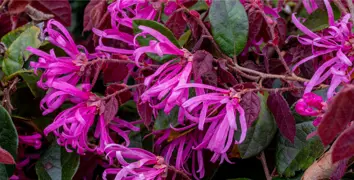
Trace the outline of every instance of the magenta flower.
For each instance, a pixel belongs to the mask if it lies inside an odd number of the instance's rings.
[[[139,36],[148,35],[150,35],[157,39],[155,40],[150,40],[148,46],[144,46],[136,49],[134,52],[133,56],[135,57],[135,61],[137,65],[142,54],[147,53],[155,53],[161,57],[166,54],[173,55],[190,57],[189,53],[185,53],[185,51],[180,49],[173,44],[169,39],[159,32],[149,27],[140,25],[138,28],[143,31],[142,32],[136,35],[135,38]]]
[[[21,135],[17,136],[19,137],[19,143],[21,144],[25,144],[25,145],[34,147],[36,149],[40,149],[42,144],[42,140],[41,142],[42,137],[41,134],[37,133],[32,134],[34,135]]]
[[[294,70],[300,65],[317,57],[322,57],[325,61],[316,71],[312,78],[306,85],[305,93],[308,93],[312,91],[313,87],[322,83],[331,78],[330,86],[327,93],[328,98],[331,98],[334,94],[336,88],[342,83],[347,83],[350,81],[353,70],[351,70],[353,58],[352,43],[353,45],[354,40],[352,39],[353,35],[351,32],[352,26],[349,21],[350,15],[346,15],[336,23],[331,6],[327,0],[324,0],[327,9],[329,21],[329,27],[316,34],[301,24],[294,14],[292,17],[293,23],[306,35],[298,38],[299,42],[304,45],[311,45],[313,54],[298,62],[293,68]],[[331,58],[325,59],[325,55]]]
[[[108,6],[108,11],[111,15],[111,23],[112,29],[107,29],[102,31],[97,29],[93,29],[93,31],[96,35],[100,37],[99,44],[96,48],[96,50],[113,53],[132,55],[134,52],[133,47],[134,49],[134,36],[128,33],[122,31],[121,25],[129,29],[133,29],[132,23],[134,19],[140,19],[153,20],[157,14],[157,10],[155,10],[151,4],[146,0],[117,0]],[[124,48],[120,48],[108,46],[104,44],[104,39],[109,40],[117,40],[126,43],[131,49]]]
[[[157,140],[154,145],[156,149],[160,152],[159,154],[164,157],[167,164],[173,164],[177,169],[182,170],[187,173],[192,172],[193,176],[197,179],[203,178],[205,174],[203,155],[203,150],[195,150],[194,147],[198,146],[199,142],[203,139],[203,135],[202,131],[194,130],[196,124],[192,124],[179,129],[174,128],[163,131],[161,136]],[[169,139],[170,137],[171,131],[181,132],[191,131],[184,135],[171,140]],[[169,143],[160,150],[160,146],[166,141]],[[192,157],[192,163],[190,168],[188,160]],[[172,158],[172,154],[176,153],[176,158]],[[197,172],[199,175],[198,177]]]
[[[308,13],[310,14],[318,8],[318,4],[317,6],[316,0],[303,0],[302,2],[307,12]]]
[[[113,28],[118,29],[120,25],[123,25],[127,27],[132,28],[132,21],[135,19],[140,19],[153,20],[157,14],[157,10],[155,10],[148,0],[117,0],[108,6],[108,11],[110,12],[111,16],[111,24]]]
[[[89,92],[90,87],[91,86],[86,84],[82,85],[82,90],[81,90],[66,82],[60,82],[53,81],[51,86],[52,88],[48,90],[48,91],[44,98],[42,99],[40,104],[43,111],[43,115],[49,114],[61,106],[66,100],[70,100],[74,102],[79,102],[88,100],[92,94],[93,93]]]
[[[103,154],[106,145],[110,144],[115,143],[114,139],[111,138],[110,133],[113,132],[115,133],[113,134],[117,134],[123,138],[125,143],[125,147],[130,145],[129,133],[132,131],[136,131],[135,132],[140,130],[141,129],[135,126],[131,123],[121,119],[117,118],[112,119],[108,124],[105,120],[103,115],[99,115],[99,121],[98,121],[94,136],[97,139],[99,139],[99,144],[97,148],[98,155],[99,154]],[[138,121],[134,123],[141,123]]]
[[[212,159],[213,163],[214,162],[221,157],[221,163],[224,159],[228,161],[226,153],[233,143],[239,144],[243,142],[246,136],[247,128],[244,109],[239,104],[239,96],[233,89],[227,90],[203,84],[187,84],[179,87],[180,88],[194,87],[195,88],[202,88],[213,92],[208,93],[196,96],[185,101],[182,106],[185,110],[185,117],[189,120],[198,124],[198,129],[203,130],[206,123],[210,124],[209,125],[203,139],[196,149],[208,149],[215,153]],[[234,141],[234,135],[235,131],[240,131],[240,138],[238,141]],[[238,129],[236,121],[237,111],[239,114],[239,119],[240,129]]]
[[[325,110],[327,106],[327,103],[324,102],[321,96],[317,95],[313,93],[307,93],[303,95],[303,96],[296,104],[295,108],[296,112],[303,116],[309,116],[318,117],[314,120],[313,124],[316,126],[318,126],[322,119],[322,115],[323,115]]]
[[[102,57],[104,55],[99,53],[93,54],[89,54],[85,48],[81,46],[77,46],[64,26],[55,20],[51,20],[47,22],[47,27],[44,32],[48,35],[48,40],[53,44],[62,49],[67,53],[68,57],[57,57],[52,49],[49,54],[38,49],[36,49],[28,46],[27,50],[36,55],[39,56],[38,62],[31,62],[31,66],[36,70],[40,68],[45,70],[37,84],[40,88],[46,89],[52,86],[51,83],[54,81],[64,81],[74,85],[78,83],[81,78],[84,83],[89,83],[89,79],[87,77],[83,76],[85,72],[85,66],[89,60],[94,59],[98,57]],[[79,49],[82,49],[82,53]],[[59,31],[55,30],[58,29]]]
[[[164,162],[163,158],[159,156],[156,156],[150,152],[143,149],[135,148],[128,148],[121,145],[115,144],[110,144],[106,146],[106,158],[109,159],[110,164],[114,164],[113,163],[115,159],[118,161],[121,166],[120,168],[109,168],[104,171],[103,175],[103,179],[107,179],[107,175],[115,175],[115,180],[141,179],[148,180],[154,180],[156,179],[161,180],[167,177],[167,166]]]

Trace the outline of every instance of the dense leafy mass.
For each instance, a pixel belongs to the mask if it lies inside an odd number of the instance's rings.
[[[87,0],[79,1],[57,0],[0,0],[0,95],[2,99],[0,109],[0,179],[114,179],[119,180],[142,179],[146,180],[179,179],[339,179],[353,179],[354,131],[354,89],[353,80],[354,40],[353,25],[354,5],[352,1],[322,0],[285,1],[237,0],[177,0]]]

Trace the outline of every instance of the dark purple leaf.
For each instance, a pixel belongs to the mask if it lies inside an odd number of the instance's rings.
[[[332,160],[334,163],[341,160],[352,157],[354,154],[354,135],[353,137],[354,131],[354,127],[353,125],[347,129],[342,133],[340,135],[337,140],[333,143],[333,147]]]
[[[213,69],[213,56],[209,53],[205,51],[199,50],[200,51],[196,51],[193,55],[193,72],[196,79],[203,77],[203,75],[209,72],[215,71]]]
[[[354,118],[354,109],[352,104],[354,101],[354,85],[348,85],[330,101],[327,112],[324,115],[321,123],[318,128],[318,134],[322,141],[325,146],[330,144],[335,138],[339,133],[341,133]]]
[[[11,15],[3,13],[1,14],[0,12],[0,38],[10,31],[11,31],[12,25],[11,21],[10,16]]]
[[[118,111],[118,106],[119,108],[118,102],[116,97],[114,97],[110,98],[107,102],[106,100],[104,111],[104,116],[106,124],[112,120],[114,118]]]
[[[189,15],[188,15],[185,13],[183,13],[182,16],[187,23],[188,26],[192,33],[192,37],[197,40],[202,35],[202,31],[201,27],[200,27],[195,19]]]
[[[117,101],[118,99],[118,104],[120,105],[126,102],[130,99],[132,95],[130,91],[128,90],[126,91],[125,91],[116,95]],[[124,84],[112,84],[108,86],[106,90],[106,95],[108,95],[120,90],[124,89],[127,86]]]
[[[293,143],[296,133],[295,119],[292,115],[288,104],[282,95],[278,92],[274,93],[271,93],[268,98],[267,103],[268,106],[270,110],[273,114],[281,134]]]
[[[182,14],[185,12],[181,11],[175,11],[170,17],[167,21],[166,23],[166,27],[170,29],[173,33],[176,38],[180,38],[180,37],[184,32],[186,28],[187,24],[185,20],[183,19]]]
[[[278,33],[279,41],[279,45],[283,45],[286,39],[287,32],[287,28],[286,21],[282,18],[277,18],[276,21],[277,22],[276,29],[275,28],[277,35]]]
[[[59,21],[64,25],[66,26],[70,26],[71,24],[71,8],[70,4],[68,0],[32,0],[31,3],[32,6],[37,9],[45,13],[54,15],[55,17],[53,18]]]
[[[12,156],[9,152],[4,149],[0,147],[0,163],[5,164],[15,164],[14,158]]]
[[[251,127],[253,122],[257,119],[260,112],[260,100],[257,94],[253,92],[248,92],[242,96],[242,99],[240,103],[241,107],[244,109],[245,113],[245,115],[248,127]]]
[[[141,102],[137,104],[137,110],[141,118],[144,122],[144,124],[149,130],[150,128],[150,126],[152,122],[152,109],[149,105],[148,103],[141,103]]]
[[[226,66],[226,62],[224,61],[218,60],[218,62],[219,68],[217,70],[217,74],[221,81],[221,82],[229,84],[231,86],[232,86],[238,83],[238,82],[232,73],[229,72],[227,67]]]
[[[258,11],[253,11],[249,13],[248,12],[249,28],[249,32],[248,36],[249,40],[255,40],[260,31],[264,20],[261,13]]]
[[[128,74],[128,69],[125,63],[116,63],[108,62],[104,65],[106,66],[103,69],[103,79],[105,84],[110,83],[116,83],[121,81],[125,79]]]
[[[84,30],[82,31],[89,31],[93,28],[105,29],[104,28],[104,26],[102,27],[103,23],[104,25],[107,20],[109,23],[110,19],[107,10],[107,5],[108,5],[106,1],[101,1],[91,0],[87,6],[86,6],[84,14],[84,20],[83,24]]]
[[[29,1],[27,0],[10,0],[8,4],[8,10],[10,14],[17,14],[17,15],[25,11],[26,7],[29,3]]]

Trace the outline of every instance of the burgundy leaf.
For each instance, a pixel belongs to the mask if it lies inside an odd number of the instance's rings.
[[[318,134],[322,141],[325,146],[330,144],[335,138],[339,133],[341,133],[354,118],[354,109],[352,104],[354,101],[354,85],[348,85],[331,100],[329,104],[327,112],[324,115],[321,123],[318,128]]]
[[[104,116],[106,124],[112,120],[115,116],[117,114],[118,108],[119,107],[118,102],[116,97],[113,97],[109,99],[105,104],[104,112]]]
[[[37,9],[47,14],[51,14],[55,16],[54,19],[58,20],[60,22],[64,25],[66,26],[70,26],[71,24],[71,8],[70,4],[68,0],[32,0],[31,3],[32,6]]]
[[[183,13],[182,16],[187,23],[188,26],[192,33],[192,37],[195,39],[199,39],[199,38],[202,34],[202,30],[200,26],[199,26],[197,21],[192,17],[191,16],[186,14],[187,13]]]
[[[186,28],[187,24],[182,15],[185,12],[179,11],[175,11],[169,18],[166,23],[166,27],[170,29],[172,31],[176,38],[180,38],[180,37],[184,32]]]
[[[127,77],[128,73],[128,69],[125,63],[118,63],[106,62],[103,69],[103,79],[105,84],[110,83],[115,83],[119,82],[123,80]]]
[[[119,106],[120,105],[126,102],[130,99],[132,95],[130,91],[128,90],[126,91],[125,91],[121,93],[119,93],[116,97],[118,101]],[[107,87],[106,92],[105,94],[108,95],[120,90],[124,89],[127,86],[124,84],[112,84]]]
[[[226,66],[226,61],[224,61],[218,60],[219,69],[218,67],[217,72],[217,74],[221,81],[221,82],[229,84],[231,86],[232,86],[238,83],[238,82],[232,73],[229,72],[227,67]]]
[[[12,24],[11,22],[10,15],[8,14],[3,13],[1,14],[0,12],[0,38],[10,31],[11,31]]]
[[[249,28],[249,32],[248,36],[249,40],[255,40],[260,31],[264,20],[261,13],[258,11],[253,11],[249,13],[248,12],[249,27],[251,27],[253,28]]]
[[[295,138],[296,132],[295,120],[291,112],[288,104],[282,95],[278,92],[274,93],[271,93],[268,98],[267,103],[268,106],[270,110],[273,114],[281,134],[284,136],[293,143]]]
[[[8,6],[8,10],[10,14],[19,14],[25,11],[26,7],[29,3],[29,1],[27,0],[10,0]]]
[[[260,110],[260,102],[259,98],[257,94],[253,92],[248,92],[242,96],[242,99],[240,103],[241,107],[244,109],[245,113],[245,115],[248,127],[252,126],[252,124],[258,117]]]
[[[15,164],[15,160],[14,159],[10,153],[4,149],[0,147],[0,163],[5,164]]]
[[[351,126],[343,132],[333,144],[333,147],[332,160],[334,163],[341,160],[352,157],[354,154],[354,135],[353,137],[354,131],[354,126]]]
[[[145,103],[139,102],[137,105],[137,110],[139,114],[139,115],[144,122],[144,124],[149,130],[150,128],[150,126],[152,122],[152,111],[153,113],[152,109],[147,102]]]
[[[286,21],[282,18],[277,18],[276,21],[277,21],[276,28],[277,29],[275,29],[279,37],[279,45],[285,44],[284,43],[286,39],[287,32],[287,28]]]
[[[101,27],[104,23],[106,21],[110,21],[110,16],[107,16],[107,3],[108,2],[104,1],[91,0],[87,6],[86,7],[84,13],[84,20],[83,24],[84,30],[82,31],[89,31],[93,28],[103,29],[105,27]]]
[[[193,55],[193,72],[196,79],[198,79],[202,77],[205,74],[209,72],[214,71],[213,68],[213,56],[209,53],[205,51],[199,50],[200,51],[196,51]]]

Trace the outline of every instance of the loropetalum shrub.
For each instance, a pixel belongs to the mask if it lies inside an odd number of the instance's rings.
[[[2,70],[1,91],[2,98],[0,132],[0,177],[6,179],[222,179],[230,178],[275,179],[299,178],[306,179],[330,179],[353,178],[352,169],[354,150],[353,133],[354,109],[352,105],[354,98],[353,73],[354,38],[352,25],[354,21],[354,6],[352,0],[342,1],[333,0],[275,1],[248,0],[200,1],[187,0],[171,1],[127,0],[78,2],[58,1],[28,1],[0,0],[1,37],[0,56]],[[74,28],[79,27],[83,34],[72,36],[67,28],[71,23],[71,7],[85,6],[84,19],[77,13]],[[251,172],[232,171],[250,163]],[[261,162],[253,161],[255,156]],[[76,26],[82,22],[84,27]]]

